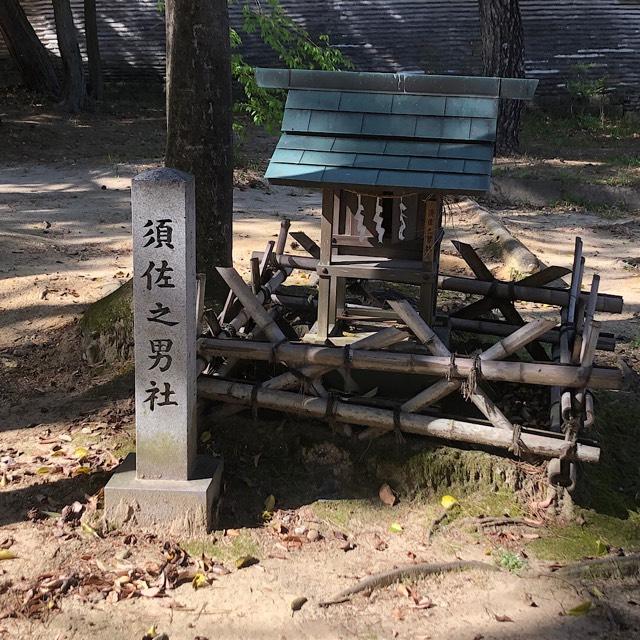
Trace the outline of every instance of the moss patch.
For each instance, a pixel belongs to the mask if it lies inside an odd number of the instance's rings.
[[[221,562],[234,562],[244,556],[251,556],[260,559],[262,554],[260,547],[249,531],[242,530],[238,535],[207,539],[182,541],[181,545],[189,554],[195,557],[199,557],[203,554],[211,558],[217,559]]]
[[[532,541],[527,548],[541,559],[564,562],[576,561],[586,557],[605,555],[610,547],[621,547],[627,552],[640,550],[640,516],[636,513],[629,513],[630,517],[626,520],[600,514],[590,511],[583,511],[584,524],[571,523],[565,526],[551,527],[542,538]]]
[[[341,499],[337,500],[319,500],[313,503],[312,508],[317,518],[338,529],[345,530],[354,530],[363,525],[374,524],[387,528],[400,518],[405,505],[400,505],[392,510],[377,503],[372,500],[362,499]]]
[[[80,321],[80,325],[83,332],[100,332],[108,330],[118,321],[122,321],[128,324],[133,328],[133,311],[132,307],[133,281],[130,280],[108,295],[92,304],[88,307]]]
[[[627,392],[602,392],[595,393],[596,438],[601,444],[601,458],[597,465],[583,465],[574,501],[581,507],[592,509],[599,513],[628,520],[630,513],[638,513],[638,498],[640,494],[640,438],[638,438],[638,425],[640,421],[640,400],[635,393]]]
[[[637,426],[640,420],[640,398],[633,392],[598,392],[595,396],[595,411],[597,422],[596,437],[601,446],[601,458],[599,464],[582,466],[574,500],[578,506],[577,515],[582,524],[574,523],[550,528],[541,539],[532,542],[529,546],[530,550],[542,559],[566,562],[606,554],[608,547],[620,547],[628,551],[640,550],[640,512],[638,506],[638,497],[640,493],[640,441],[637,436]]]
[[[133,344],[133,311],[132,306],[133,284],[131,279],[117,290],[89,306],[80,321],[83,352],[88,363],[93,365],[105,361],[109,363],[126,360],[130,357]]]
[[[388,448],[374,458],[375,473],[378,478],[390,482],[395,489],[405,496],[426,498],[443,493],[451,493],[455,495],[466,495],[479,491],[489,492],[504,489],[516,490],[521,489],[525,480],[517,465],[510,460],[479,451],[460,450],[447,447],[435,447],[431,446],[407,456],[402,452],[390,458]]]

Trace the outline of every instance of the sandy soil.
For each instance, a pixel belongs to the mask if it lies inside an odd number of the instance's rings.
[[[219,530],[198,541],[170,541],[160,537],[102,531],[99,520],[101,492],[110,472],[132,447],[134,426],[131,368],[90,367],[80,358],[76,320],[84,308],[128,280],[131,269],[129,190],[131,177],[144,168],[159,164],[164,142],[162,96],[131,96],[103,105],[101,112],[68,118],[18,93],[1,102],[0,136],[4,142],[0,170],[0,551],[17,556],[0,562],[0,639],[84,640],[141,639],[151,627],[174,640],[242,638],[319,638],[548,639],[640,637],[640,592],[637,582],[611,581],[588,587],[555,579],[526,577],[543,567],[527,549],[537,530],[513,528],[480,535],[456,526],[424,543],[428,524],[439,510],[438,498],[383,507],[377,496],[378,486],[348,470],[367,466],[367,452],[346,453],[326,427],[264,417],[249,430],[243,415],[228,439],[211,445],[225,449],[225,493]],[[636,217],[612,219],[568,208],[545,211],[513,208],[497,212],[513,232],[548,264],[570,265],[570,250],[576,233],[584,237],[588,278],[596,269],[602,277],[602,290],[625,295],[625,314],[602,319],[629,341],[639,338],[640,276],[636,264],[640,223]],[[317,193],[278,187],[269,189],[236,189],[234,209],[234,257],[239,270],[247,276],[249,253],[276,237],[282,217],[318,241],[320,197]],[[416,561],[481,560],[493,564],[508,550],[526,563],[522,574],[469,572],[429,578],[403,588],[389,588],[328,609],[319,608],[317,603],[373,572]],[[208,585],[196,590],[188,583],[140,598],[140,591],[158,585],[157,565],[196,567],[202,553],[222,563],[228,574],[207,562]],[[470,216],[456,214],[447,220],[447,239],[461,239],[480,249],[494,271],[504,277],[489,238]],[[443,267],[450,272],[466,271],[452,247],[444,243]],[[272,139],[251,135],[259,166]],[[261,516],[269,493],[277,497],[273,522],[265,524]],[[75,500],[82,504],[84,527],[68,510]],[[260,562],[237,570],[236,561],[250,554]],[[573,608],[587,601],[593,604],[586,615],[570,615]],[[301,596],[309,601],[294,613],[290,603]],[[139,580],[135,597],[127,598],[128,583]],[[637,349],[623,348],[638,370]],[[531,304],[525,312],[533,316],[549,311]],[[190,551],[190,557],[171,551],[178,542]],[[461,509],[478,514],[463,500]]]
[[[131,266],[129,235],[129,178],[144,165],[87,166],[59,164],[4,168],[0,173],[0,323],[0,364],[4,381],[0,455],[11,481],[1,491],[0,538],[14,538],[11,549],[18,557],[0,565],[0,591],[5,606],[20,597],[39,575],[89,571],[114,579],[112,572],[151,562],[161,554],[162,540],[150,538],[129,546],[121,533],[98,539],[90,532],[58,525],[55,517],[30,523],[25,514],[32,508],[55,512],[103,486],[106,474],[121,458],[123,441],[130,444],[133,420],[128,372],[113,382],[113,371],[90,370],[74,350],[73,322],[84,306],[110,292],[129,277]],[[301,505],[292,511],[297,521],[320,530],[320,541],[291,546],[266,525],[239,529],[245,543],[261,561],[250,568],[235,570],[233,539],[239,530],[220,531],[202,543],[231,545],[224,564],[232,571],[195,592],[189,583],[171,591],[168,598],[137,598],[116,604],[100,598],[61,597],[42,620],[19,616],[0,620],[0,638],[140,638],[152,624],[172,638],[526,638],[632,637],[625,634],[638,632],[638,587],[621,582],[602,586],[604,596],[587,616],[570,616],[566,612],[591,596],[583,589],[555,580],[471,572],[420,581],[413,593],[392,588],[327,610],[318,608],[317,602],[367,574],[413,560],[485,559],[496,543],[459,532],[428,547],[424,543],[426,515],[422,508],[404,504],[378,513],[377,519],[339,527]],[[637,336],[640,277],[622,258],[634,256],[640,227],[635,219],[611,221],[576,211],[533,212],[514,209],[499,212],[509,227],[549,264],[569,265],[569,249],[577,232],[585,239],[588,276],[596,270],[603,276],[602,290],[626,296],[626,314],[615,321],[629,339]],[[320,199],[316,193],[286,188],[236,190],[234,210],[234,256],[239,269],[246,274],[249,253],[277,235],[281,217],[291,218],[293,227],[318,240]],[[448,222],[448,235],[481,247],[490,240],[469,216],[455,215]],[[78,447],[87,447],[91,474],[79,473]],[[452,271],[464,268],[447,248],[444,262]],[[299,612],[291,612],[291,600],[302,595],[310,600]],[[337,530],[355,541],[355,550],[345,552]],[[421,609],[414,604],[427,596],[435,606]],[[389,533],[392,521],[403,524],[402,534]],[[130,548],[132,560],[118,559]]]

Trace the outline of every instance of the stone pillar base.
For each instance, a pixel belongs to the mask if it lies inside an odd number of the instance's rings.
[[[217,510],[221,487],[222,461],[206,456],[197,456],[195,467],[195,479],[187,481],[136,478],[135,454],[129,454],[114,474],[105,487],[105,521],[108,528],[118,528],[150,530],[176,536],[187,537],[199,536],[211,530],[215,524],[217,517]]]

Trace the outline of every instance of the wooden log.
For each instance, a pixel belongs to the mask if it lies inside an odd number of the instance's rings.
[[[543,363],[483,361],[482,377],[493,381],[524,383],[548,386],[563,386],[580,388],[586,385],[593,388],[622,389],[622,373],[619,369],[596,367],[589,371],[578,366]],[[218,338],[201,338],[198,343],[200,351],[206,355],[218,355],[267,361],[274,359],[292,366],[319,365],[338,367],[343,366],[345,356],[343,348],[284,343],[276,347],[269,344],[230,339],[225,341]],[[446,377],[450,374],[455,378],[467,378],[475,366],[474,358],[456,357],[453,368],[449,358],[445,357],[380,351],[356,351],[351,354],[350,366],[354,369]]]
[[[254,401],[256,406],[318,418],[330,418],[339,422],[366,426],[388,431],[394,430],[396,424],[402,431],[456,442],[464,442],[510,450],[513,446],[513,435],[507,431],[471,422],[399,412],[396,423],[394,411],[346,403],[339,400],[305,396],[299,393],[258,388],[255,392],[252,385],[217,379],[200,377],[197,390],[203,397],[224,402],[235,402],[250,406]],[[566,448],[563,440],[522,431],[519,439],[529,452],[547,458],[562,456]],[[568,453],[575,459],[585,462],[597,462],[599,458],[599,448],[578,444],[575,450]]]
[[[539,271],[544,266],[537,257],[528,248],[512,235],[500,220],[487,209],[481,206],[473,200],[469,199],[467,206],[471,206],[476,214],[480,223],[486,228],[489,233],[497,239],[501,247],[505,265],[521,273],[530,273]]]
[[[438,287],[441,289],[510,300],[517,300],[559,306],[564,306],[568,305],[569,291],[553,287],[532,287],[518,283],[495,280],[491,282],[456,276],[443,275],[438,277]],[[317,271],[319,261],[313,258],[288,254],[284,254],[277,259],[279,265],[297,269]],[[623,300],[621,296],[599,293],[595,310],[610,313],[622,313]],[[581,292],[580,296],[586,300],[588,296],[588,292]],[[255,252],[251,255],[261,257],[263,252]]]

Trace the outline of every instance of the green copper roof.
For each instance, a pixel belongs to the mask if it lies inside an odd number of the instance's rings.
[[[340,185],[469,193],[481,193],[489,190],[499,97],[527,99],[533,95],[537,81],[476,77],[258,69],[256,73],[259,85],[272,88],[289,88],[282,125],[282,135],[265,175],[273,183],[295,185]]]

